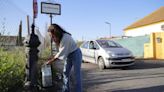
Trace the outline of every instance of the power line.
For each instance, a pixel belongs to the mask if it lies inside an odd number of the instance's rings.
[[[9,6],[10,7],[15,10],[24,15],[24,16],[29,15],[28,13],[18,6],[11,0],[0,0],[2,4],[2,2],[3,2],[9,5],[5,6],[4,7],[4,8],[8,8],[9,10]],[[30,20],[32,20],[32,18],[33,17],[29,16]]]
[[[31,16],[25,11],[17,5],[11,0],[0,0],[0,10],[1,8],[0,15],[0,21],[4,21],[3,20],[3,18],[6,18],[7,21],[4,22],[6,22],[5,24],[6,28],[5,26],[6,30],[5,30],[6,32],[4,33],[8,32],[12,32],[12,33],[17,35],[18,29],[18,27],[19,21],[24,20],[22,21],[27,21],[25,20],[27,15],[29,15],[30,22],[31,21],[33,20]],[[0,22],[0,26],[2,26],[2,23]],[[26,30],[25,27],[24,30]],[[23,32],[26,33],[26,31]],[[2,31],[2,28],[1,29]]]

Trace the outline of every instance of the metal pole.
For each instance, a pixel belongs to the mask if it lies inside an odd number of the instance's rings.
[[[50,14],[50,22],[52,25],[52,14]]]
[[[112,37],[111,34],[111,24],[110,22],[109,27],[110,37]]]
[[[104,22],[109,25],[109,36],[111,39],[111,23],[107,22]]]
[[[53,42],[51,37],[51,57],[53,55],[52,46],[52,42]],[[52,26],[52,14],[50,14],[50,23]]]

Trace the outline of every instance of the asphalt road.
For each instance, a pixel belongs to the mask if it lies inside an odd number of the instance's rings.
[[[84,92],[164,92],[164,59],[163,61],[161,60],[137,60],[135,65],[127,69],[113,68],[111,69],[99,70],[97,65],[88,63],[84,63],[82,64],[83,80],[83,84]]]

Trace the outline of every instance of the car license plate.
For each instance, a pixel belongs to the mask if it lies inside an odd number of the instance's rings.
[[[126,62],[131,61],[131,59],[122,59],[122,61]]]

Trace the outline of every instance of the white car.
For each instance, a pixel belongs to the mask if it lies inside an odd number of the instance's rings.
[[[99,68],[101,69],[113,67],[121,67],[130,66],[134,64],[135,59],[133,55],[132,56],[132,52],[127,49],[123,47],[117,43],[113,41],[109,40],[96,40],[94,41],[87,41],[83,43],[80,47],[80,48],[82,52],[82,58],[84,62],[88,62],[98,64]]]

